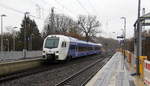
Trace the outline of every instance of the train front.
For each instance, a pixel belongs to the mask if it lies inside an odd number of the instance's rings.
[[[67,55],[69,47],[69,38],[65,36],[61,35],[50,35],[44,40],[43,47],[43,58],[44,58],[48,60],[60,60],[58,61],[62,60],[65,60],[67,57]]]
[[[57,60],[59,56],[59,44],[60,38],[55,36],[49,36],[44,40],[43,47],[43,58],[47,59],[48,60]]]

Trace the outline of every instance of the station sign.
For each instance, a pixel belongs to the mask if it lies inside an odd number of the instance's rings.
[[[125,38],[122,36],[117,36],[117,38]]]

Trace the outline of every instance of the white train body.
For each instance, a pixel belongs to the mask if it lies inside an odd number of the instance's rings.
[[[46,37],[43,44],[43,58],[45,58],[49,60],[65,60],[69,57],[73,58],[92,54],[100,53],[100,49],[97,49],[100,48],[101,46],[101,44],[90,43],[88,42],[83,41],[70,37],[62,35],[50,35]],[[97,48],[95,47],[99,47]]]

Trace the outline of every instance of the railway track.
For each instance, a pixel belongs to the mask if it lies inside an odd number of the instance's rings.
[[[69,77],[68,77],[62,81],[55,85],[56,86],[85,86],[86,83],[100,70],[110,58],[104,58],[106,59],[102,58],[89,65],[80,70]],[[88,75],[90,76],[86,77],[88,78],[84,78],[86,79],[80,83],[78,81],[78,84],[75,82],[81,79],[80,78],[83,76],[84,77],[85,72],[86,72],[90,69],[97,65],[99,62],[100,64],[99,69],[96,69],[98,70],[93,73]]]
[[[87,67],[85,68],[84,65],[87,65],[92,63],[94,67],[95,64],[92,62],[96,62],[94,61],[98,60],[97,63],[99,62],[100,64],[98,68],[104,64],[108,59],[108,58],[104,60],[103,59],[105,58],[101,58],[104,56],[99,55],[97,57],[97,55],[95,56],[89,56],[84,58],[80,58],[73,60],[70,62],[64,63],[60,63],[45,65],[32,69],[31,69],[17,73],[12,74],[9,76],[4,77],[0,77],[0,85],[5,86],[9,86],[11,85],[16,86],[14,85],[21,86],[30,86],[34,85],[41,86],[55,86],[55,85],[63,80],[65,80],[66,77],[72,76],[72,74],[77,73],[75,72],[80,71],[82,73],[81,69],[85,69],[86,70],[86,68],[88,69]],[[88,75],[88,76],[82,83],[82,84],[88,82],[88,81],[90,78],[90,77],[94,76],[97,71],[96,72],[94,68],[93,71],[94,74]],[[75,86],[80,86],[78,85],[72,85]],[[32,83],[31,79],[32,80],[34,81]],[[104,57],[108,57],[109,56],[105,56]],[[34,82],[35,79],[36,82]],[[41,78],[44,77],[46,78]],[[75,76],[74,78],[76,78]],[[59,84],[58,86],[60,86]],[[84,71],[83,72],[84,74]],[[67,74],[69,75],[66,75]]]

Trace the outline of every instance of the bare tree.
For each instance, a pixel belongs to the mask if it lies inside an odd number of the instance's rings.
[[[54,19],[55,23],[54,21],[53,26],[55,28],[51,28],[51,21],[50,23],[51,18],[49,15],[47,19],[45,22],[44,30],[43,31],[43,35],[44,37],[50,34],[55,33],[73,33],[80,34],[81,32],[81,30],[79,28],[77,23],[75,22],[77,21],[75,21],[71,18],[62,14],[56,14],[54,15]],[[57,32],[52,32],[55,31]],[[54,29],[56,30],[53,30]]]
[[[81,29],[86,38],[86,39],[88,42],[91,36],[95,36],[96,34],[100,32],[100,31],[97,30],[97,29],[100,25],[99,21],[98,21],[96,16],[84,16],[80,15],[78,18],[78,22],[79,26]]]
[[[69,28],[69,27],[70,23],[69,25],[70,21],[74,21],[72,19],[66,16],[62,15],[56,15],[56,28],[59,29],[60,32],[67,32]]]

